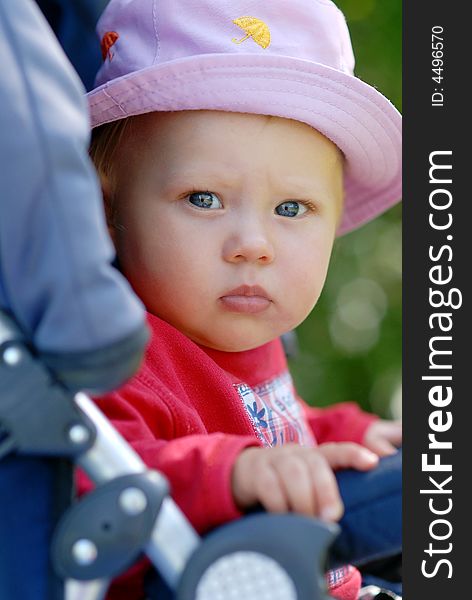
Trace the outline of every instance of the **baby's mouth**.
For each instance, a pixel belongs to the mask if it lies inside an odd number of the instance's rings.
[[[272,301],[268,293],[260,286],[243,285],[222,294],[220,300],[224,308],[232,312],[252,314],[260,313],[265,310],[271,305]]]

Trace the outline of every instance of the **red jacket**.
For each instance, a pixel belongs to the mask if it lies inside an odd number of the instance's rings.
[[[230,483],[232,466],[243,448],[253,445],[274,445],[290,441],[311,445],[331,441],[352,441],[360,443],[367,428],[376,417],[362,412],[355,404],[347,403],[324,409],[311,408],[296,396],[281,343],[278,339],[252,350],[236,353],[221,352],[199,346],[170,325],[153,315],[148,315],[152,338],[139,373],[123,387],[96,400],[98,405],[149,466],[163,472],[169,480],[173,497],[197,530],[202,532],[241,516],[232,499]],[[138,596],[122,595],[129,600]]]

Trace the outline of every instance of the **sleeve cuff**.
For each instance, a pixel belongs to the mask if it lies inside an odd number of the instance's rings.
[[[244,514],[239,510],[234,501],[232,493],[232,473],[233,467],[239,455],[247,447],[261,446],[256,437],[244,436],[222,435],[220,442],[217,447],[218,457],[222,457],[221,461],[217,459],[214,463],[209,466],[205,483],[205,495],[207,506],[207,514],[211,516],[208,528],[212,528],[224,523],[241,517]]]

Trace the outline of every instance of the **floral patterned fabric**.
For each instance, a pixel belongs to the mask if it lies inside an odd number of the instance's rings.
[[[315,446],[315,440],[306,420],[299,401],[296,398],[292,379],[289,373],[286,371],[280,375],[253,387],[246,384],[235,384],[235,387],[246,410],[257,436],[264,446],[278,446],[288,443],[296,443],[306,446]]]

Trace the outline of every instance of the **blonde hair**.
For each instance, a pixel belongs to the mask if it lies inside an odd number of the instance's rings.
[[[91,142],[89,152],[91,158],[99,174],[108,177],[112,176],[112,165],[115,152],[124,135],[130,124],[131,117],[127,117],[113,122],[104,124],[94,129],[92,132]]]
[[[115,221],[116,213],[113,199],[114,195],[114,170],[113,168],[116,151],[126,132],[129,130],[132,117],[126,117],[126,118],[104,124],[94,129],[92,132],[89,154],[94,164],[102,184],[102,188],[105,188],[105,181],[107,184],[108,193],[104,193],[104,205],[108,225],[112,227],[120,227]]]

